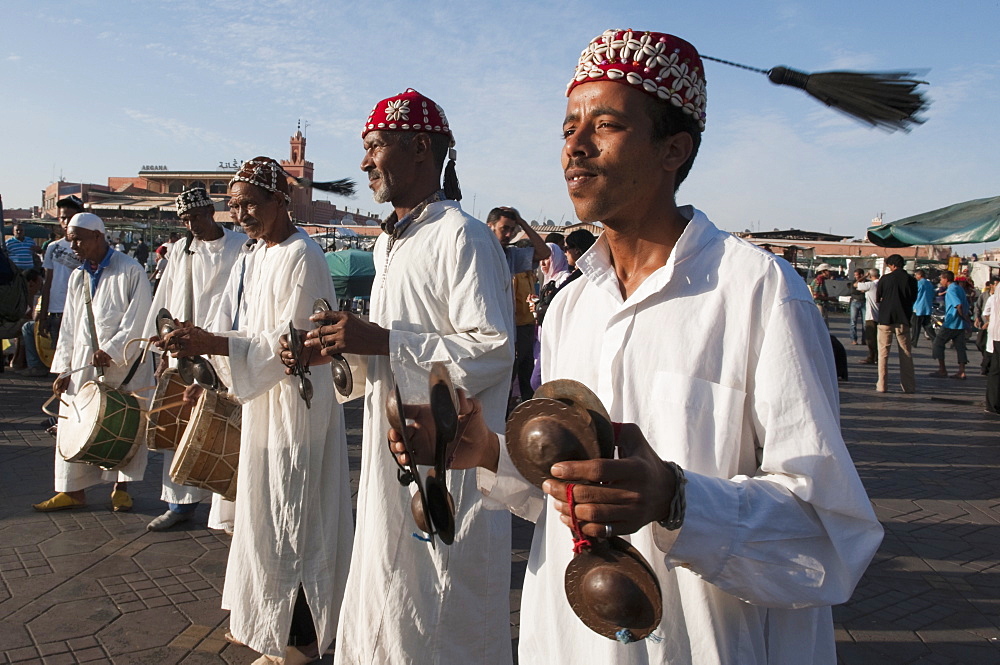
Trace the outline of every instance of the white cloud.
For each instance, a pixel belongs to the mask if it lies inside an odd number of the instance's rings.
[[[878,59],[874,54],[863,52],[854,52],[841,49],[833,53],[829,62],[824,66],[823,71],[828,70],[839,71],[843,70],[854,71],[867,71],[878,67]]]
[[[253,151],[253,145],[240,141],[235,141],[216,132],[192,126],[178,119],[158,116],[130,108],[121,109],[129,118],[149,126],[155,133],[184,144],[203,144],[227,150],[231,150],[246,153]]]

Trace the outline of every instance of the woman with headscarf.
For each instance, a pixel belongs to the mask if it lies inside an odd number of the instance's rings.
[[[538,327],[542,325],[547,308],[557,293],[567,284],[572,281],[571,277],[573,273],[563,250],[553,243],[547,243],[551,253],[550,257],[541,261],[539,266],[543,276],[542,286],[538,298],[534,304],[534,312]],[[531,379],[531,385],[536,390],[541,383],[540,374],[539,340],[540,336],[536,334],[535,349],[535,364]]]
[[[570,272],[570,268],[565,253],[559,246],[554,243],[546,243],[551,252],[550,257],[540,261],[539,266],[543,276],[542,285],[543,289],[550,282],[557,282],[554,288],[558,289],[568,276]]]

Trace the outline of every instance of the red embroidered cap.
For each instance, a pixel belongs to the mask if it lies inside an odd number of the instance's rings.
[[[567,87],[567,97],[575,86],[590,82],[608,80],[628,85],[659,99],[666,100],[697,120],[700,130],[705,129],[706,85],[702,61],[696,49],[689,43],[675,36],[663,33],[612,29],[593,39],[581,54],[574,77]]]
[[[451,142],[454,146],[454,138],[451,132],[443,109],[432,100],[409,87],[405,92],[378,102],[368,117],[362,132],[362,139],[371,131],[418,131],[445,134],[452,138]]]

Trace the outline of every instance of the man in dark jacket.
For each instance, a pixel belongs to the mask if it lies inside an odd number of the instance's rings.
[[[897,338],[900,369],[900,384],[904,393],[915,393],[915,378],[911,351],[909,330],[917,289],[916,279],[903,269],[903,258],[896,253],[886,258],[885,263],[888,273],[877,283],[876,300],[878,304],[878,373],[877,392],[887,392],[886,382],[888,371],[888,358],[891,348],[893,335]]]

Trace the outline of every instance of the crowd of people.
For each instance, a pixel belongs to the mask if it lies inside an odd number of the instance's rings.
[[[12,225],[12,235],[5,243],[6,256],[22,273],[27,286],[27,303],[17,330],[4,337],[11,340],[13,351],[8,368],[27,377],[44,377],[49,375],[50,356],[57,346],[71,272],[81,266],[81,260],[72,248],[68,235],[70,219],[76,214],[86,212],[85,202],[74,194],[57,201],[57,228],[41,246],[26,237],[25,225],[19,223]],[[172,232],[162,238],[153,253],[140,235],[133,242],[125,242],[120,235],[111,240],[105,229],[105,239],[109,247],[122,254],[134,258],[148,277],[154,292],[166,269],[168,251],[180,238],[180,233]],[[45,346],[42,350],[38,348],[39,341]]]
[[[1000,374],[990,374],[994,363],[993,345],[1000,330],[1000,322],[992,322],[996,291],[994,280],[987,280],[981,289],[977,289],[966,266],[957,276],[952,270],[939,271],[933,280],[924,268],[915,269],[912,275],[905,270],[903,256],[894,253],[885,259],[885,276],[876,268],[854,270],[850,286],[848,312],[851,345],[867,345],[867,355],[859,363],[878,366],[877,392],[888,392],[888,359],[895,338],[899,362],[899,386],[905,394],[918,390],[911,353],[922,337],[932,344],[932,357],[939,364],[929,377],[963,380],[967,379],[968,352],[967,343],[971,341],[981,353],[980,373],[988,377],[986,412],[999,414]],[[827,282],[832,276],[829,264],[819,264],[809,285],[814,301],[825,318],[835,298],[828,295]],[[946,362],[946,351],[949,346],[956,351],[957,369],[949,374]]]
[[[44,276],[45,326],[58,341],[51,369],[65,409],[88,380],[139,391],[185,360],[208,359],[229,396],[242,406],[238,492],[235,504],[213,506],[212,524],[230,525],[233,533],[222,603],[230,612],[230,639],[262,653],[256,663],[311,663],[335,644],[336,663],[511,663],[509,616],[511,512],[535,523],[521,603],[519,663],[836,663],[831,606],[848,600],[883,536],[843,441],[833,359],[812,293],[788,263],[719,229],[698,208],[677,205],[674,194],[693,166],[706,122],[705,78],[699,54],[687,41],[664,33],[610,30],[592,40],[580,57],[569,88],[561,163],[578,219],[604,224],[600,238],[581,231],[542,239],[511,206],[492,209],[484,224],[461,209],[454,136],[441,106],[413,89],[378,102],[362,127],[362,166],[375,200],[393,206],[374,248],[376,271],[369,318],[315,306],[338,301],[321,250],[290,219],[291,184],[276,160],[262,156],[245,161],[230,184],[229,211],[250,239],[243,244],[209,218],[207,192],[181,193],[176,206],[189,234],[170,250],[154,296],[143,266],[108,243],[102,220],[69,198],[58,202],[68,250],[78,263],[53,261]],[[597,394],[615,425],[615,458],[561,460],[539,490],[516,471],[506,445],[505,423],[514,380],[518,399],[529,400],[541,381],[575,379]],[[575,554],[569,525],[586,538],[628,537],[656,580],[663,618],[647,640],[607,639],[580,622],[566,598],[563,574]],[[409,508],[414,490],[396,463],[428,463],[434,438],[427,400],[429,372],[442,361],[459,390],[459,442],[443,481],[454,502],[456,532],[451,546],[415,534]],[[88,506],[87,489],[111,481],[113,510],[131,509],[127,483],[143,478],[145,453],[115,472],[64,460],[56,453],[54,496],[34,506],[42,512]],[[361,474],[356,517],[352,520],[343,411],[326,364],[340,354],[358,355],[366,368]],[[162,478],[166,511],[148,526],[155,531],[183,522],[206,495]],[[398,389],[407,405],[409,453],[386,416],[386,401]],[[163,355],[156,368],[128,341],[151,336]],[[165,329],[158,324],[160,306],[175,318]],[[184,397],[193,401],[202,388],[189,386]]]

